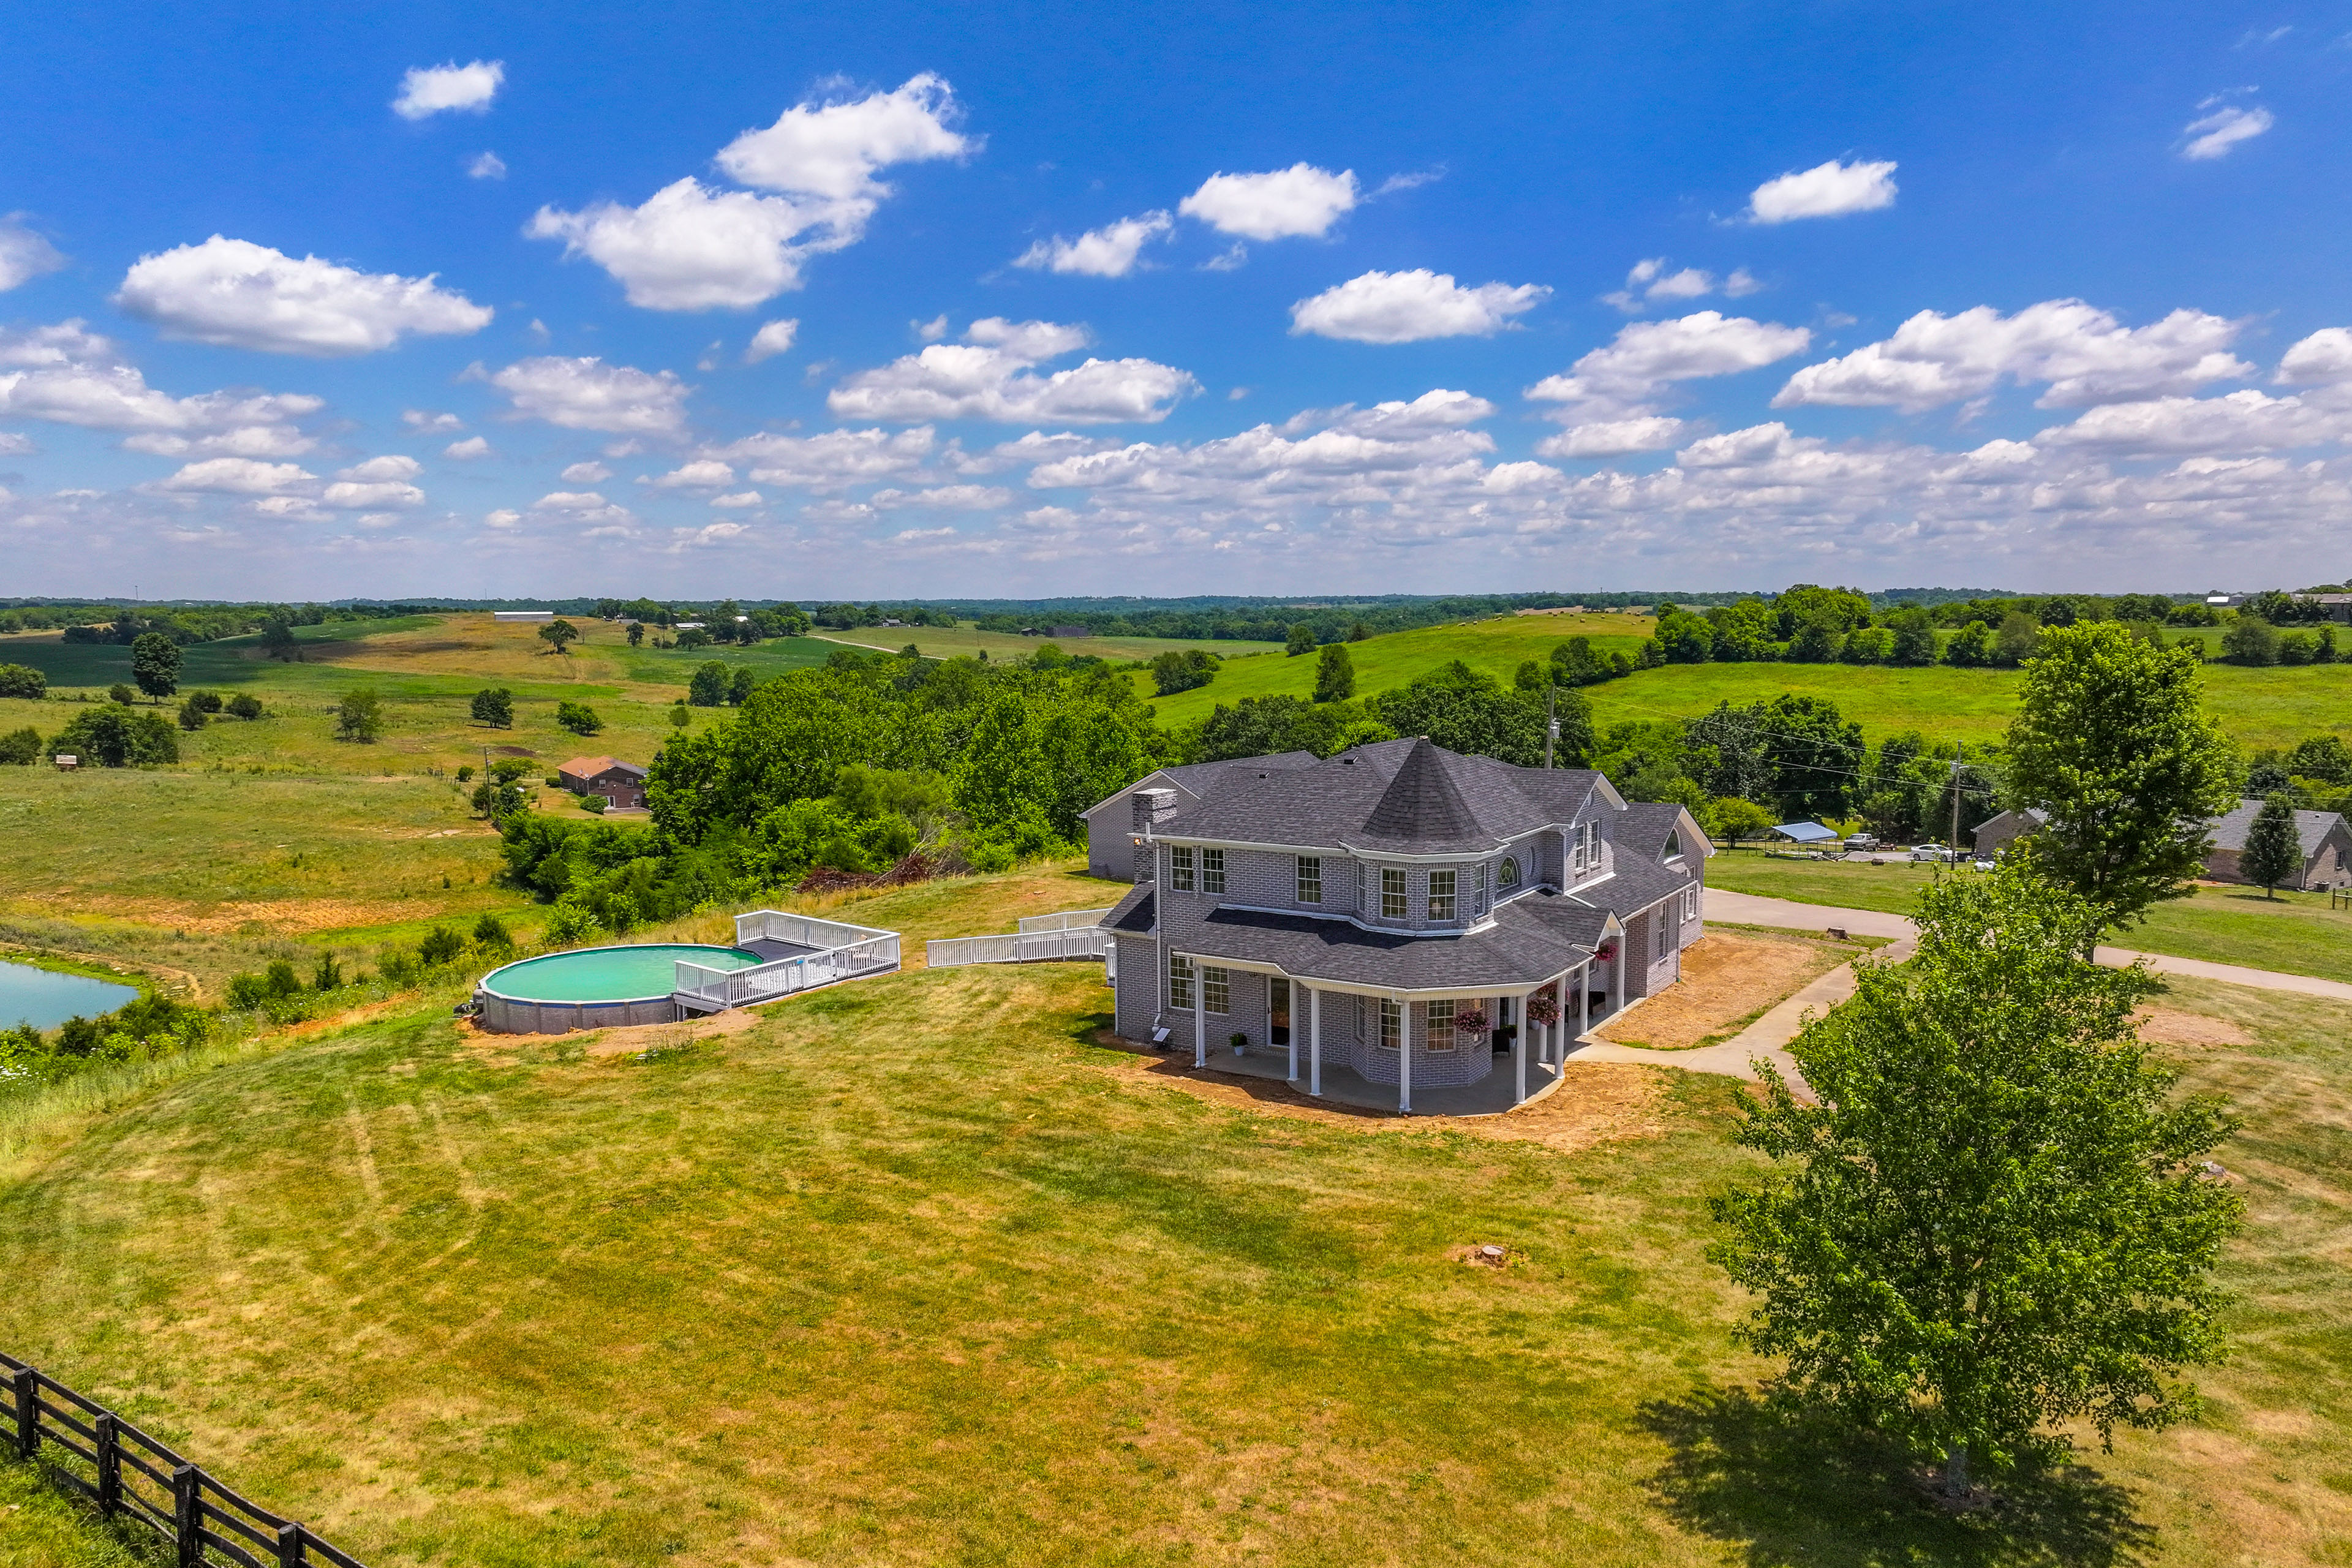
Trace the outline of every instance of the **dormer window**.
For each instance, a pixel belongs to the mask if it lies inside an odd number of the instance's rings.
[[[1678,828],[1671,828],[1666,838],[1662,859],[1669,862],[1680,858],[1683,855]]]

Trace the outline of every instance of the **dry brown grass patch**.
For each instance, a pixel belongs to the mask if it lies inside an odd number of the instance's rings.
[[[2247,1046],[2256,1043],[2254,1037],[2237,1024],[2224,1018],[2152,1005],[2140,1007],[2135,1015],[2142,1038],[2153,1043],[2206,1048]]]
[[[1819,976],[1858,954],[1860,948],[1829,942],[1715,930],[1684,952],[1681,982],[1592,1033],[1616,1044],[1656,1049],[1684,1049],[1717,1042]]]

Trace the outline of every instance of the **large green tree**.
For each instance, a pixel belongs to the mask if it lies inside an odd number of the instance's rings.
[[[1942,880],[1921,896],[1919,951],[1909,963],[1860,963],[1856,995],[1811,1025],[1789,1048],[1816,1101],[1765,1065],[1763,1103],[1752,1105],[1736,1140],[1780,1163],[1766,1180],[1711,1202],[1725,1234],[1709,1254],[1759,1300],[1739,1337],[1758,1352],[1785,1357],[1788,1389],[1941,1458],[1947,1489],[1967,1492],[1972,1462],[1997,1467],[2064,1447],[2053,1427],[2082,1420],[2108,1440],[2115,1427],[2159,1428],[2189,1417],[2197,1399],[2179,1370],[2215,1360],[2222,1348],[2211,1269],[2242,1210],[2237,1196],[2201,1166],[2233,1127],[2216,1102],[2174,1095],[2175,1075],[2154,1062],[2134,1034],[2133,1005],[2158,984],[2143,969],[2114,971],[2084,961],[2104,913],[2086,901],[2011,866],[1990,877]]]
[[[181,649],[168,636],[159,632],[144,632],[131,645],[132,678],[143,693],[158,700],[176,693],[182,665]]]
[[[1318,703],[1343,701],[1353,697],[1355,689],[1355,674],[1350,655],[1345,644],[1332,643],[1324,646],[1319,652],[1314,700]]]
[[[1505,689],[1492,678],[1457,659],[1403,686],[1370,700],[1373,713],[1399,736],[1425,736],[1438,745],[1461,753],[1484,755],[1524,766],[1540,766],[1545,753],[1546,717],[1543,700]],[[1563,689],[1558,692],[1557,715],[1561,731],[1554,761],[1564,766],[1580,766],[1594,744],[1589,704],[1576,692]]]
[[[178,741],[169,721],[152,711],[135,712],[118,704],[88,708],[48,742],[49,755],[68,754],[108,767],[167,764],[179,762]]]
[[[2115,622],[2044,629],[2037,656],[2027,662],[2017,711],[2006,736],[2011,798],[2046,812],[2047,823],[2018,847],[2048,876],[2088,900],[2110,928],[2137,921],[2158,901],[2188,895],[2210,849],[2209,821],[2235,804],[2231,750],[2201,706],[2199,665],[2192,652],[2142,642]]]
[[[2263,887],[2267,897],[2275,899],[2275,887],[2293,879],[2303,868],[2304,858],[2291,798],[2284,795],[2273,795],[2264,801],[2249,830],[2238,869],[2244,879]]]

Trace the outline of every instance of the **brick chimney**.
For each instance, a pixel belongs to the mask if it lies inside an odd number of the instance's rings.
[[[1178,794],[1171,788],[1139,789],[1131,794],[1131,821],[1134,847],[1133,879],[1138,884],[1155,880],[1155,850],[1144,840],[1155,826],[1173,814],[1178,805]]]

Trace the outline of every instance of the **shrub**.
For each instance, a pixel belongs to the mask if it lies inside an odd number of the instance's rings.
[[[15,664],[0,663],[0,698],[39,700],[46,697],[47,679],[43,672],[31,667]]]
[[[133,689],[128,684],[118,682],[109,688],[109,700],[117,704],[127,705],[132,702],[136,694]]]
[[[471,781],[476,771],[471,764],[465,764],[458,767],[455,774],[457,782],[462,784]]]
[[[297,994],[301,989],[301,983],[292,964],[286,960],[277,960],[268,964],[264,979],[265,989],[270,997],[277,998]]]
[[[269,992],[264,976],[253,973],[239,973],[229,981],[226,994],[226,1005],[235,1011],[251,1011],[258,1008],[268,999]]]
[[[41,742],[37,731],[29,726],[11,732],[0,733],[0,764],[14,765],[26,765],[35,762],[41,754]]]
[[[194,703],[201,712],[210,715],[222,712],[225,706],[223,699],[216,693],[206,690],[200,690],[190,694],[188,700]]]
[[[262,717],[264,710],[260,701],[249,694],[241,693],[229,699],[226,704],[226,711],[237,719],[248,721],[257,720]]]
[[[466,939],[453,928],[436,926],[428,932],[419,944],[418,955],[421,962],[427,966],[437,967],[453,963],[465,952]]]
[[[339,989],[343,983],[343,977],[339,964],[331,952],[320,955],[314,973],[313,989],[320,994]]]
[[[1204,650],[1195,649],[1165,651],[1152,658],[1151,668],[1157,694],[1165,697],[1205,686],[1213,679],[1218,660]]]
[[[2279,637],[2273,626],[2257,616],[2242,612],[2237,620],[2223,632],[2221,643],[2224,655],[2231,663],[2252,666],[2269,666],[2279,662]]]
[[[601,933],[603,927],[593,910],[575,900],[568,899],[556,904],[544,931],[544,937],[549,946],[567,946],[578,944]]]
[[[487,912],[478,917],[470,934],[475,946],[485,951],[509,950],[513,945],[512,937],[501,920],[495,914]]]
[[[179,762],[178,743],[171,722],[154,712],[134,712],[120,705],[89,708],[49,741],[49,754],[68,753],[109,767],[167,764]]]
[[[728,674],[726,667],[714,659],[700,665],[691,679],[688,700],[692,705],[701,707],[718,707],[726,700],[728,687]]]
[[[582,703],[568,700],[559,702],[556,718],[559,726],[575,734],[585,737],[598,733],[604,728],[602,721],[593,710]]]
[[[591,794],[579,796],[581,808],[593,814],[602,814],[609,808],[609,803],[605,796]]]
[[[552,789],[562,789],[562,782],[560,774],[545,776],[543,782],[546,787]]]
[[[177,722],[180,728],[192,732],[202,729],[208,721],[204,710],[192,697],[183,701],[177,714]]]
[[[470,719],[494,728],[511,728],[513,720],[513,701],[511,692],[505,689],[488,689],[475,694],[470,703]]]

